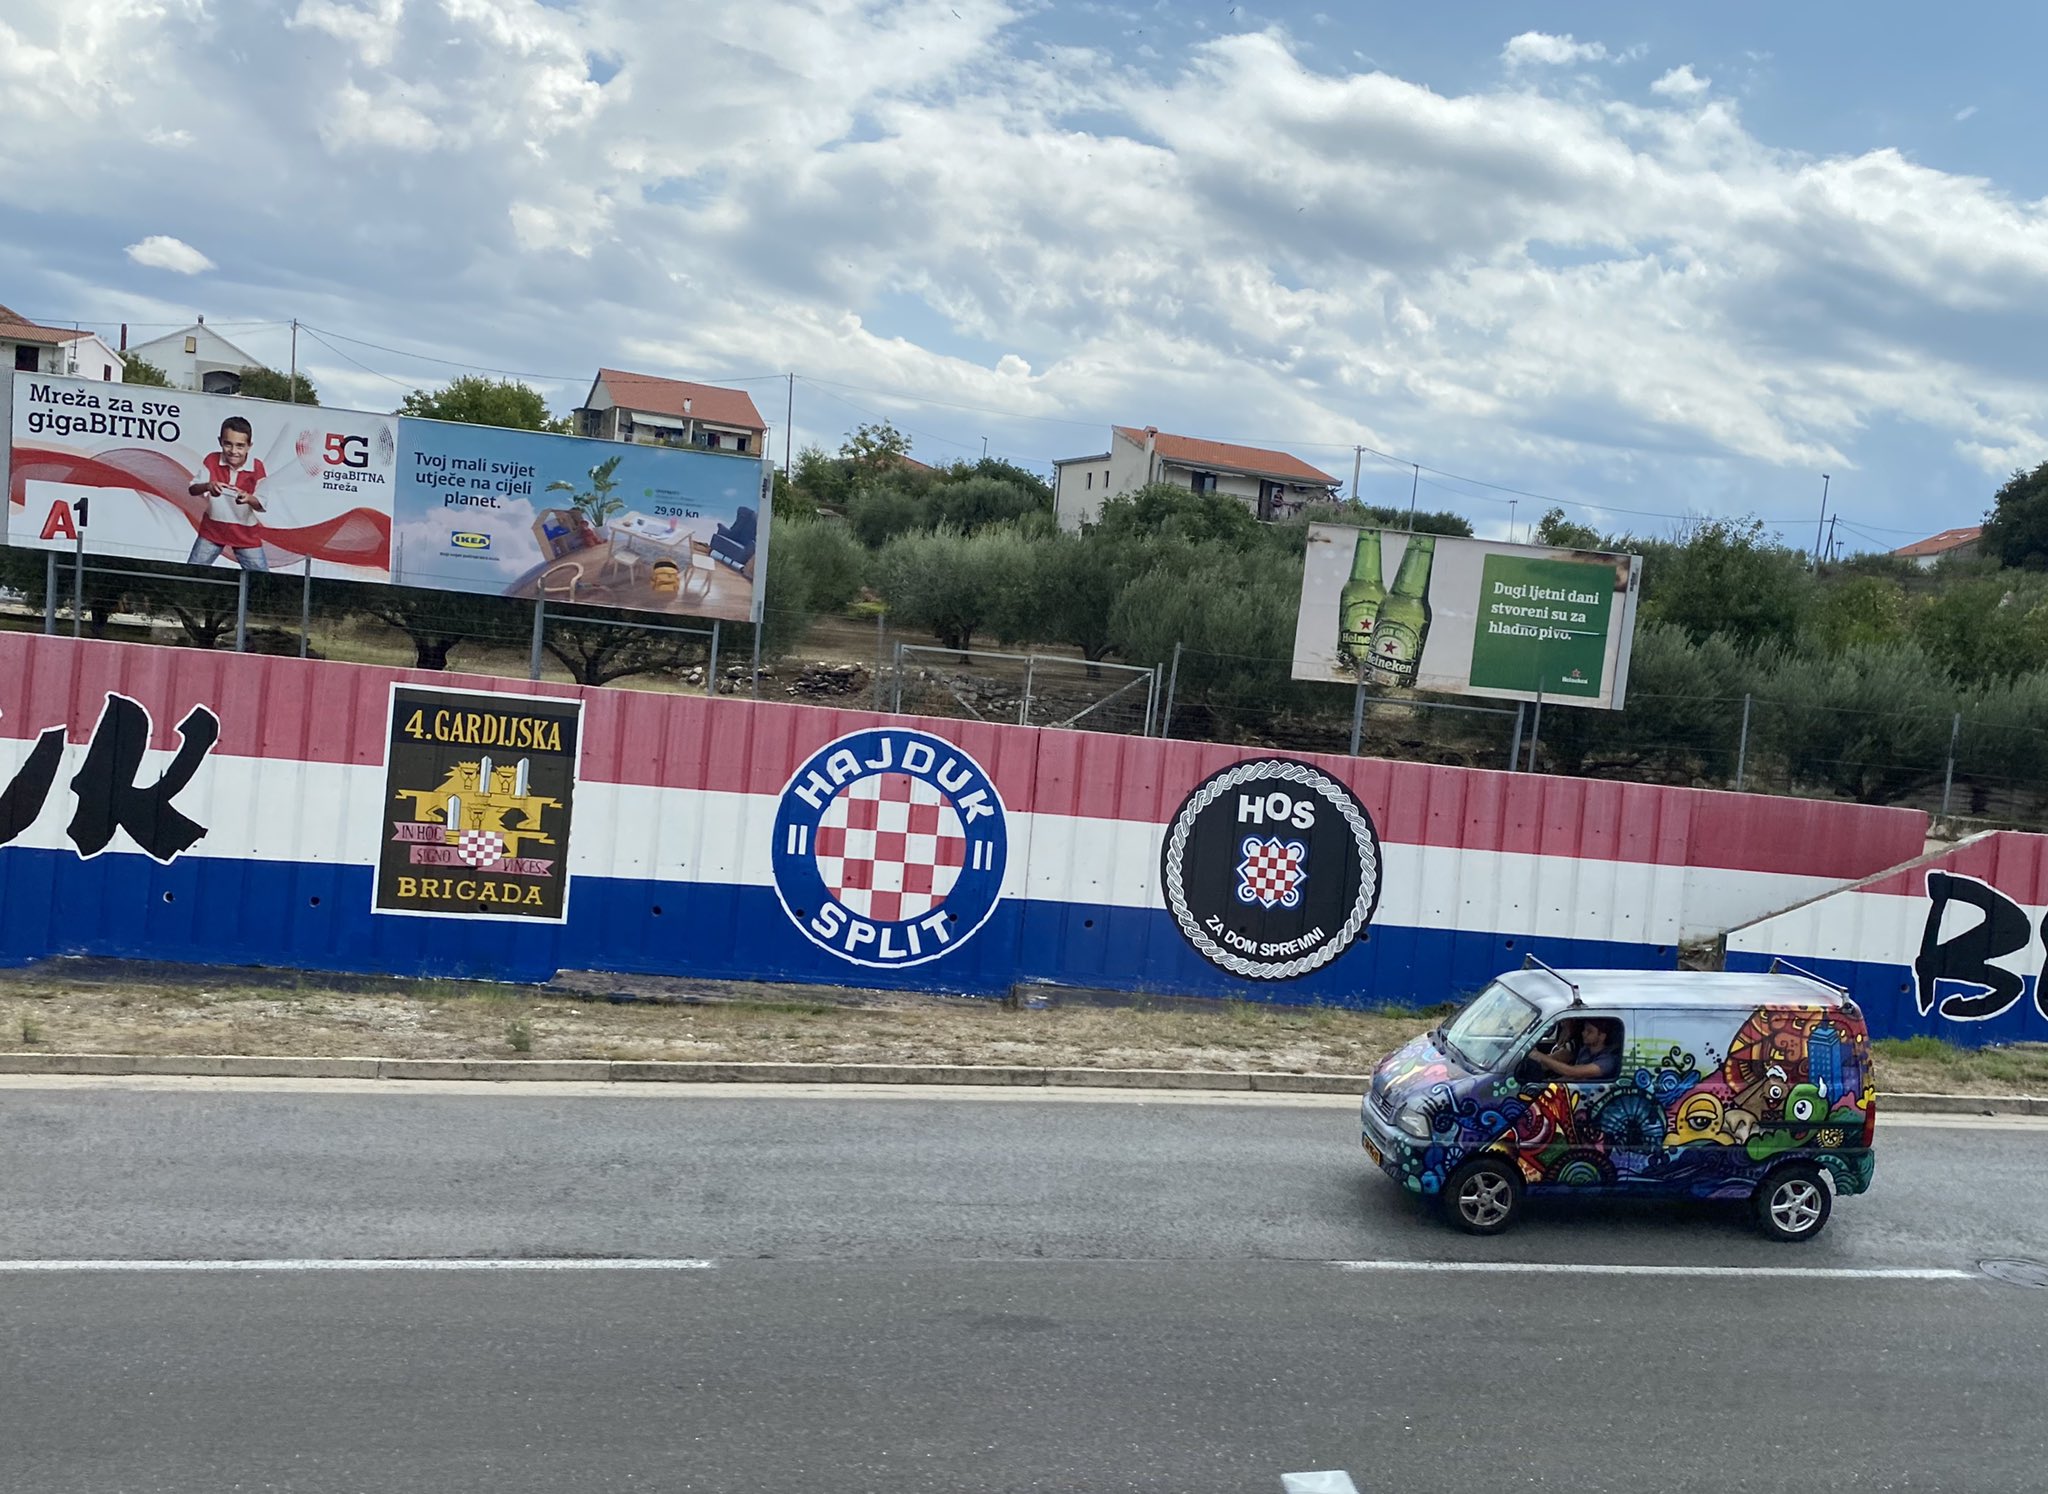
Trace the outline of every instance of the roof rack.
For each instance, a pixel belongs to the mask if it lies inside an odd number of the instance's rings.
[[[1583,1005],[1579,986],[1531,953],[1526,955],[1522,969],[1526,970],[1531,968],[1540,969],[1567,987],[1572,992],[1573,1006]]]
[[[1831,981],[1782,958],[1774,958],[1767,973],[1774,974],[1786,972],[1821,985],[1846,998],[1849,994],[1848,988],[1838,983]]]

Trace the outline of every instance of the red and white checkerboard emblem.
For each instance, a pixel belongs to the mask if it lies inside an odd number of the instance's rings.
[[[905,773],[883,771],[846,783],[820,816],[813,845],[818,874],[831,895],[858,917],[888,923],[923,917],[943,904],[966,863],[968,842],[962,821],[950,798],[935,785]]]
[[[1301,841],[1283,842],[1276,838],[1254,837],[1246,837],[1241,846],[1242,860],[1238,867],[1237,898],[1246,904],[1257,903],[1269,909],[1277,907],[1293,908],[1301,903],[1301,888],[1307,877],[1305,862],[1308,847]]]
[[[457,856],[463,864],[473,868],[485,869],[495,865],[503,857],[505,846],[504,836],[494,831],[471,829],[461,831],[457,843]]]

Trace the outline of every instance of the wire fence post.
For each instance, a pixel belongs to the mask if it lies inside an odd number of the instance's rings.
[[[1948,751],[1940,813],[1940,818],[1944,821],[1948,819],[1950,812],[1955,763],[1960,731],[1961,714],[1957,712],[1953,715],[1951,738]]]
[[[1738,791],[1744,790],[1746,778],[1746,758],[1752,706],[1752,694],[1744,693],[1743,706],[1734,787]]]
[[[892,714],[902,714],[903,668],[903,644],[898,642],[895,649],[894,660],[894,683],[892,705]]]
[[[1355,686],[1354,706],[1350,733],[1349,754],[1354,757],[1359,756],[1367,698],[1364,679],[1362,673]]]
[[[1177,640],[1174,648],[1166,692],[1160,734],[1162,738],[1170,737],[1171,723],[1176,694],[1178,669],[1184,644]]]
[[[56,552],[52,550],[46,553],[44,624],[43,631],[45,635],[55,635],[56,602],[58,583],[58,564]]]
[[[878,713],[884,709],[884,679],[886,671],[887,652],[885,622],[886,613],[880,610],[876,614],[876,645],[874,680],[874,708]]]
[[[1150,672],[1150,676],[1144,722],[1143,735],[1149,738],[1153,733],[1157,707],[1159,703],[1161,684],[1161,667],[1155,665]]]
[[[1520,771],[1520,754],[1525,722],[1525,703],[1518,701],[1516,705],[1515,718],[1510,754],[1509,771]]]
[[[541,670],[545,620],[545,597],[536,597],[529,660],[529,681],[538,681],[541,676]]]
[[[245,568],[237,568],[237,593],[234,652],[239,653],[246,652],[249,585],[250,572]]]
[[[305,561],[305,574],[302,595],[301,635],[299,647],[299,657],[303,660],[309,656],[310,633],[310,619],[312,603],[312,560],[309,555]]]
[[[1541,714],[1543,706],[1542,692],[1539,685],[1536,695],[1529,737],[1529,771],[1533,773],[1537,771],[1537,754],[1540,734]]]
[[[1029,713],[1035,669],[1036,655],[1027,658],[1025,676],[1018,724],[1022,726],[1029,725]]]
[[[758,700],[760,695],[762,619],[757,619],[753,627],[752,674],[752,697]]]
[[[718,658],[720,642],[720,621],[714,618],[710,639],[706,686],[707,698],[716,696],[719,692],[718,667]]]

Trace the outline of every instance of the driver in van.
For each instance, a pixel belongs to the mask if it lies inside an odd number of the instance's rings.
[[[1530,1058],[1557,1078],[1578,1083],[1610,1082],[1618,1076],[1620,1057],[1610,1025],[1605,1021],[1590,1019],[1581,1022],[1576,1049],[1569,1058],[1562,1056],[1563,1043],[1559,1052],[1531,1051]]]

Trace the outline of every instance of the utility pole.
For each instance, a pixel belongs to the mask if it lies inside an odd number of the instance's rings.
[[[1824,550],[1824,555],[1829,561],[1833,560],[1836,545],[1835,532],[1838,515],[1829,517],[1827,528],[1827,538]]]
[[[1814,560],[1817,569],[1821,559],[1822,549],[1822,530],[1825,526],[1829,487],[1831,475],[1823,473],[1824,483],[1820,517],[1817,527]]]
[[[1408,519],[1408,532],[1412,533],[1414,529],[1414,517],[1419,485],[1419,464],[1411,463],[1413,470],[1411,485],[1411,501]]]
[[[788,382],[786,405],[785,434],[785,463],[784,472],[785,480],[789,481],[791,477],[791,435],[793,424],[794,371],[787,376]]]
[[[1515,513],[1518,500],[1511,497],[1508,501],[1510,509],[1510,528],[1509,543],[1515,543],[1516,529]]]
[[[982,447],[982,460],[986,462],[988,454],[988,439],[985,435],[981,437]]]
[[[288,398],[290,403],[296,404],[296,349],[298,326],[296,318],[291,321],[291,338],[290,371],[288,382]]]
[[[1354,446],[1354,473],[1350,493],[1351,503],[1356,504],[1360,503],[1359,486],[1361,478],[1362,458],[1363,446]]]

